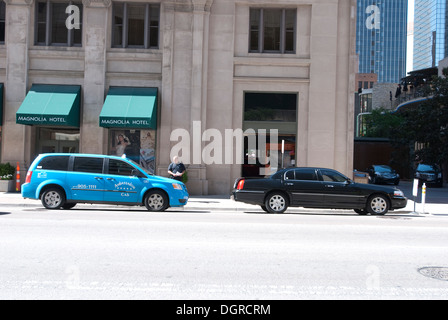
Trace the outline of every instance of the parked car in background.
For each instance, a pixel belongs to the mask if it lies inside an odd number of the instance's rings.
[[[442,187],[443,185],[443,179],[442,172],[439,166],[435,164],[431,165],[427,164],[419,164],[416,169],[415,178],[420,180],[419,181],[419,185],[422,185],[424,183],[428,185],[433,185],[437,187]]]
[[[398,185],[400,180],[400,176],[399,175],[395,170],[390,167],[386,165],[371,165],[371,166],[366,169],[366,170],[369,174],[370,183],[375,184],[386,184],[390,183],[391,184]]]
[[[44,207],[48,209],[70,209],[78,203],[99,203],[119,205],[131,205],[144,206],[150,211],[163,211],[170,207],[180,207],[186,205],[189,196],[186,187],[182,182],[149,174],[135,162],[127,158],[92,154],[41,154],[32,163],[27,173],[26,182],[22,186],[22,194],[23,198],[40,199]]]
[[[283,213],[290,206],[312,208],[351,209],[361,215],[369,214],[384,215],[390,210],[398,209],[406,207],[407,200],[402,191],[394,187],[372,185],[354,182],[339,172],[331,169],[302,167],[304,168],[289,168],[278,171],[269,178],[261,179],[254,179],[240,178],[235,181],[232,197],[235,201],[239,201],[251,204],[260,205],[263,210],[272,213]]]

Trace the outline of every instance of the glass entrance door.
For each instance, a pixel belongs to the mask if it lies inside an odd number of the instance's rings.
[[[56,129],[44,128],[39,128],[37,135],[37,153],[79,153],[79,141],[80,137],[79,130]]]

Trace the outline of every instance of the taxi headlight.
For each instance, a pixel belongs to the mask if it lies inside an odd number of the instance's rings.
[[[174,189],[181,190],[183,189],[181,185],[176,183],[173,183],[172,185]]]

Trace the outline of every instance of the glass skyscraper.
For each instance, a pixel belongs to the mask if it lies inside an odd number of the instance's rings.
[[[447,5],[446,0],[415,0],[415,11],[414,18],[415,22],[414,27],[414,62],[413,69],[418,70],[437,66],[439,61],[445,58],[448,54],[447,27],[448,27],[447,10]]]
[[[399,83],[401,78],[406,76],[407,25],[407,20],[408,0],[357,0],[357,7],[356,51],[359,56],[359,73],[376,73],[378,77],[378,82],[385,83]]]

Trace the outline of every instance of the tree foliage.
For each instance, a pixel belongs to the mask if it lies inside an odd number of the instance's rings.
[[[413,106],[401,108],[399,112],[390,112],[383,109],[374,111],[366,120],[367,126],[367,136],[374,137],[382,137],[389,138],[394,145],[412,145],[416,142],[419,146],[416,151],[416,155],[425,163],[434,163],[441,164],[448,161],[448,69],[444,69],[444,77],[434,77],[425,94],[427,98],[426,100]]]

